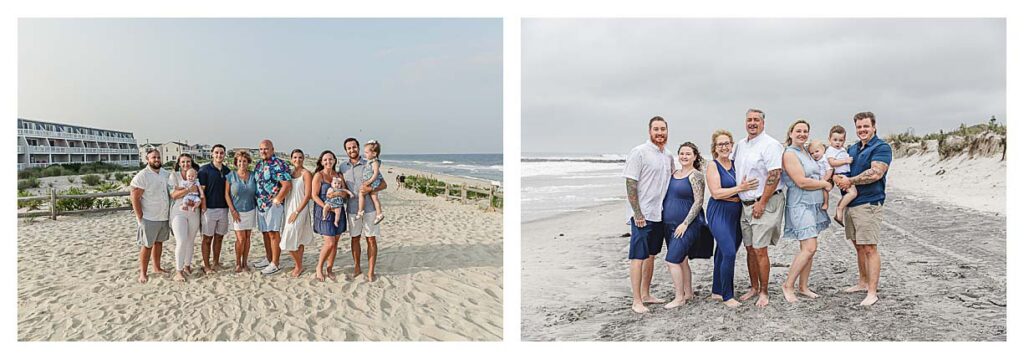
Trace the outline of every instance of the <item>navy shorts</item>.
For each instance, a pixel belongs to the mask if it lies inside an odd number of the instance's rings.
[[[631,237],[629,251],[629,259],[633,259],[642,260],[654,255],[660,254],[664,238],[664,226],[662,222],[657,222],[647,221],[646,226],[642,228],[638,228],[631,218],[630,222],[631,232]]]

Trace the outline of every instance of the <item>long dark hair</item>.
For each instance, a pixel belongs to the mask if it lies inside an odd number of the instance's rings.
[[[691,148],[695,156],[693,163],[694,168],[698,170],[702,170],[704,162],[703,158],[700,153],[699,150],[695,144],[691,142],[686,142],[681,145],[677,151],[677,156],[683,147],[687,147]]]
[[[316,163],[316,167],[314,173],[318,173],[322,171],[324,168],[322,162],[323,159],[326,154],[330,154],[335,160],[335,166],[337,166],[337,158],[333,152],[329,150],[325,150],[320,154]],[[336,168],[332,168],[332,171],[336,171]]]
[[[174,171],[179,172],[180,172],[180,162],[181,158],[186,157],[190,158],[191,166],[192,168],[198,171],[200,167],[196,164],[191,155],[187,154],[182,154],[175,160],[174,167]]]

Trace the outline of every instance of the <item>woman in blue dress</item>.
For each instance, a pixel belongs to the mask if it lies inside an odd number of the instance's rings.
[[[338,196],[347,197],[347,192],[333,192],[328,194],[333,179],[337,177],[343,179],[343,174],[337,173],[335,168],[337,163],[336,158],[332,151],[327,150],[322,152],[318,159],[312,182],[317,194],[311,198],[314,202],[313,211],[313,228],[314,232],[323,236],[324,244],[319,255],[315,276],[318,281],[324,281],[325,277],[333,280],[336,276],[333,272],[334,261],[336,256],[339,237],[346,230],[347,222],[346,218],[341,218],[335,226],[335,211],[328,211],[327,217],[323,216],[325,201],[330,197]],[[341,210],[341,215],[345,217],[345,211]]]
[[[717,245],[714,256],[712,299],[722,301],[727,306],[733,308],[740,306],[741,302],[735,299],[733,282],[736,254],[742,241],[741,234],[740,219],[742,207],[737,193],[757,188],[757,180],[739,181],[735,178],[735,169],[730,156],[734,142],[731,133],[725,130],[716,130],[712,136],[712,142],[715,168],[707,168],[706,179],[711,197],[708,203],[706,216],[708,225]]]
[[[672,174],[663,205],[662,219],[665,226],[665,234],[668,251],[665,258],[674,284],[676,294],[674,300],[666,304],[665,308],[670,309],[680,306],[693,297],[691,273],[688,259],[694,255],[693,250],[697,247],[699,242],[712,242],[711,234],[707,229],[703,211],[704,177],[699,170],[703,161],[695,144],[687,142],[679,146],[678,154],[681,167]]]
[[[787,187],[785,217],[785,223],[782,238],[800,240],[800,250],[794,258],[782,289],[785,298],[789,303],[797,302],[797,293],[815,299],[819,296],[810,290],[807,283],[817,247],[817,236],[830,225],[830,219],[822,207],[824,199],[822,189],[829,191],[833,185],[823,180],[817,163],[805,148],[809,135],[810,127],[806,120],[799,119],[790,126],[786,143],[787,147],[783,155],[783,184]],[[795,283],[799,277],[799,291],[794,290]]]

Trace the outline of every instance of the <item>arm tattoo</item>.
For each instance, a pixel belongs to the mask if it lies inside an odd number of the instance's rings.
[[[635,220],[640,220],[644,219],[640,207],[638,196],[638,182],[635,180],[627,178],[626,180],[627,198],[631,207],[633,211],[633,215]]]
[[[860,185],[869,184],[877,181],[882,178],[889,166],[883,162],[875,161],[871,163],[871,167],[860,174],[854,177],[849,178],[852,185]]]
[[[765,184],[766,188],[768,187],[772,187],[778,184],[781,176],[781,169],[776,169],[768,172],[768,177]]]
[[[690,181],[694,197],[694,202],[687,216],[681,224],[688,226],[700,214],[702,210],[704,191],[704,180],[703,176],[700,172],[695,170],[690,176]]]

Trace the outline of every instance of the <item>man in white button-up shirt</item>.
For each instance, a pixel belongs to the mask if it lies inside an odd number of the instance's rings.
[[[765,123],[763,110],[749,109],[746,114],[745,126],[748,136],[737,143],[733,155],[737,178],[743,178],[743,181],[754,179],[758,181],[758,188],[738,193],[744,208],[740,220],[743,240],[747,253],[747,263],[751,284],[751,290],[739,298],[742,302],[758,295],[757,307],[768,306],[768,282],[770,267],[767,248],[769,244],[774,245],[780,237],[785,203],[785,197],[778,188],[781,176],[783,149],[782,144],[764,132]]]
[[[654,257],[660,252],[664,238],[664,228],[661,216],[662,204],[666,194],[673,167],[673,157],[664,149],[667,142],[667,123],[661,116],[656,116],[649,121],[649,141],[633,148],[627,157],[623,174],[626,179],[627,198],[630,208],[631,239],[629,248],[630,274],[633,296],[632,310],[638,313],[644,313],[648,311],[644,303],[664,303],[665,301],[650,295],[650,284],[653,274]]]
[[[137,241],[141,248],[139,256],[140,262],[140,274],[138,279],[139,283],[145,283],[149,280],[147,270],[150,258],[152,258],[153,272],[159,274],[167,272],[160,267],[160,259],[162,251],[162,243],[168,239],[170,229],[168,223],[170,203],[168,181],[170,173],[162,169],[160,151],[153,149],[146,154],[147,167],[138,172],[130,182],[130,199],[138,225],[137,232]]]

